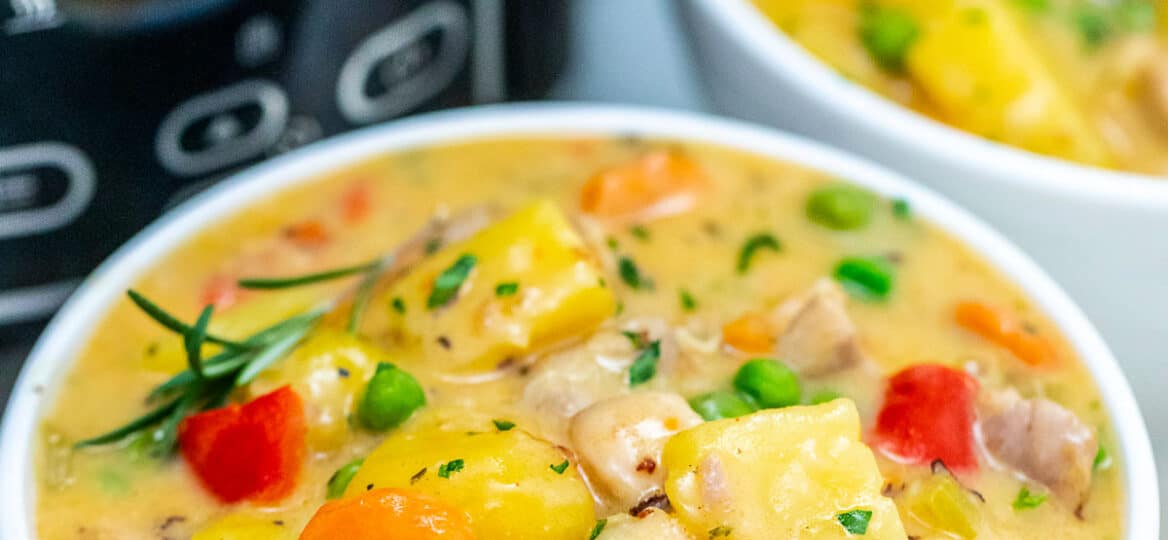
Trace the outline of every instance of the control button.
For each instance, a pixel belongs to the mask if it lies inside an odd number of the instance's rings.
[[[0,26],[8,35],[14,35],[59,27],[64,21],[56,5],[57,0],[7,0],[7,11],[0,11]]]
[[[164,118],[158,130],[155,146],[157,156],[164,168],[177,175],[198,176],[261,156],[268,147],[278,141],[288,121],[289,105],[287,96],[281,88],[270,81],[256,79],[245,81],[195,97],[181,104]]]
[[[83,152],[74,146],[56,142],[42,142],[0,149],[0,239],[29,236],[54,230],[69,224],[82,214],[93,198],[96,180],[95,169]]]
[[[442,0],[427,3],[370,36],[357,47],[342,67],[337,86],[338,108],[346,119],[355,124],[365,124],[393,117],[406,112],[440,92],[449,85],[465,65],[469,49],[469,20],[464,7],[449,0]]]
[[[264,13],[253,16],[242,24],[236,36],[236,61],[246,67],[255,67],[277,58],[282,48],[283,34],[280,21],[270,13]]]

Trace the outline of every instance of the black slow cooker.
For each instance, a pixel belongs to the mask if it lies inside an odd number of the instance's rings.
[[[33,337],[36,324],[51,314],[74,286],[117,246],[176,201],[239,168],[322,137],[420,111],[478,103],[539,97],[547,90],[565,58],[566,0],[47,0],[0,0],[0,344]]]

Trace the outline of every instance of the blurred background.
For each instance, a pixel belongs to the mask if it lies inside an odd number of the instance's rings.
[[[413,113],[475,103],[539,99],[612,101],[702,110],[704,101],[669,0],[507,0],[413,0],[375,3],[362,0],[243,1],[229,0],[126,0],[108,1],[0,0],[0,249],[0,404],[5,403],[23,360],[44,323],[73,287],[113,250],[162,211],[239,168],[324,137]]]

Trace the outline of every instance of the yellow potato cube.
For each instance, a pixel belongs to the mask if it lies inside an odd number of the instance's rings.
[[[883,481],[871,450],[860,441],[860,420],[855,406],[850,400],[838,399],[827,404],[761,411],[747,416],[706,423],[675,435],[665,446],[663,462],[668,472],[666,490],[679,519],[696,535],[705,537],[717,531],[719,538],[751,540],[773,538],[810,540],[850,538],[845,522],[855,529],[857,521],[866,522],[863,538],[875,540],[892,539],[903,540],[906,536],[894,503],[881,495]]]
[[[595,522],[592,497],[574,464],[552,444],[535,438],[518,428],[500,432],[486,420],[478,430],[468,430],[465,421],[435,422],[434,418],[458,416],[446,411],[433,411],[391,435],[368,457],[349,485],[346,497],[371,489],[390,487],[413,489],[440,498],[470,514],[474,531],[479,538],[496,540],[517,539],[579,540],[587,537]],[[474,412],[461,415],[474,417]]]
[[[672,515],[658,509],[649,509],[642,515],[634,517],[626,513],[616,515],[608,518],[597,540],[692,540],[691,536]]]
[[[395,331],[403,335],[411,356],[447,372],[478,372],[490,370],[509,355],[591,330],[614,312],[615,300],[611,291],[603,282],[600,267],[562,212],[549,200],[529,205],[463,241],[446,246],[422,262],[392,287],[387,300],[399,298],[406,312],[390,318]],[[467,255],[475,262],[452,298],[435,306],[434,293],[439,276]],[[513,283],[515,291],[505,290]],[[496,292],[501,284],[504,292]]]
[[[973,133],[1039,153],[1102,166],[1108,165],[1113,160],[1098,132],[1090,123],[1081,104],[1077,103],[1063,81],[1059,79],[1027,32],[1014,9],[1001,0],[886,0],[880,3],[906,9],[917,17],[923,33],[908,51],[907,66],[909,73],[949,122]]]
[[[311,449],[318,451],[333,451],[339,449],[353,437],[347,419],[353,414],[365,386],[373,374],[379,361],[392,361],[388,353],[363,339],[341,331],[332,329],[322,329],[316,331],[289,356],[263,372],[248,388],[249,398],[267,393],[285,385],[291,385],[304,402],[308,429],[307,440]]]
[[[230,514],[213,522],[193,535],[190,540],[292,540],[296,538],[297,532],[289,527],[276,524],[271,516],[263,516],[243,514]]]

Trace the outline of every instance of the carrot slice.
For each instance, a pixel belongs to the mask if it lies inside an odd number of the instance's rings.
[[[1056,353],[1052,344],[1047,340],[1026,330],[1022,323],[1012,316],[980,302],[968,301],[959,304],[955,311],[955,318],[959,325],[1006,349],[1027,365],[1036,366],[1048,365],[1056,361]]]
[[[343,194],[341,203],[342,209],[342,215],[345,222],[350,225],[357,224],[365,220],[370,214],[372,207],[372,191],[368,183],[362,182],[353,185]]]
[[[298,540],[474,540],[474,535],[470,525],[470,518],[465,512],[431,496],[407,490],[384,488],[365,492],[358,496],[330,502],[321,507],[311,519],[301,534]]]
[[[749,312],[724,325],[722,329],[723,341],[734,349],[747,353],[767,353],[773,350],[775,340],[770,322],[762,315],[754,312]]]
[[[285,229],[285,236],[295,243],[303,247],[319,247],[329,242],[330,236],[325,226],[321,221],[313,219],[293,224],[289,226]]]
[[[605,170],[590,178],[583,187],[580,202],[582,211],[595,216],[616,221],[641,221],[685,212],[694,207],[707,182],[705,174],[694,160],[674,153],[663,151],[656,151],[643,156],[634,161]]]

